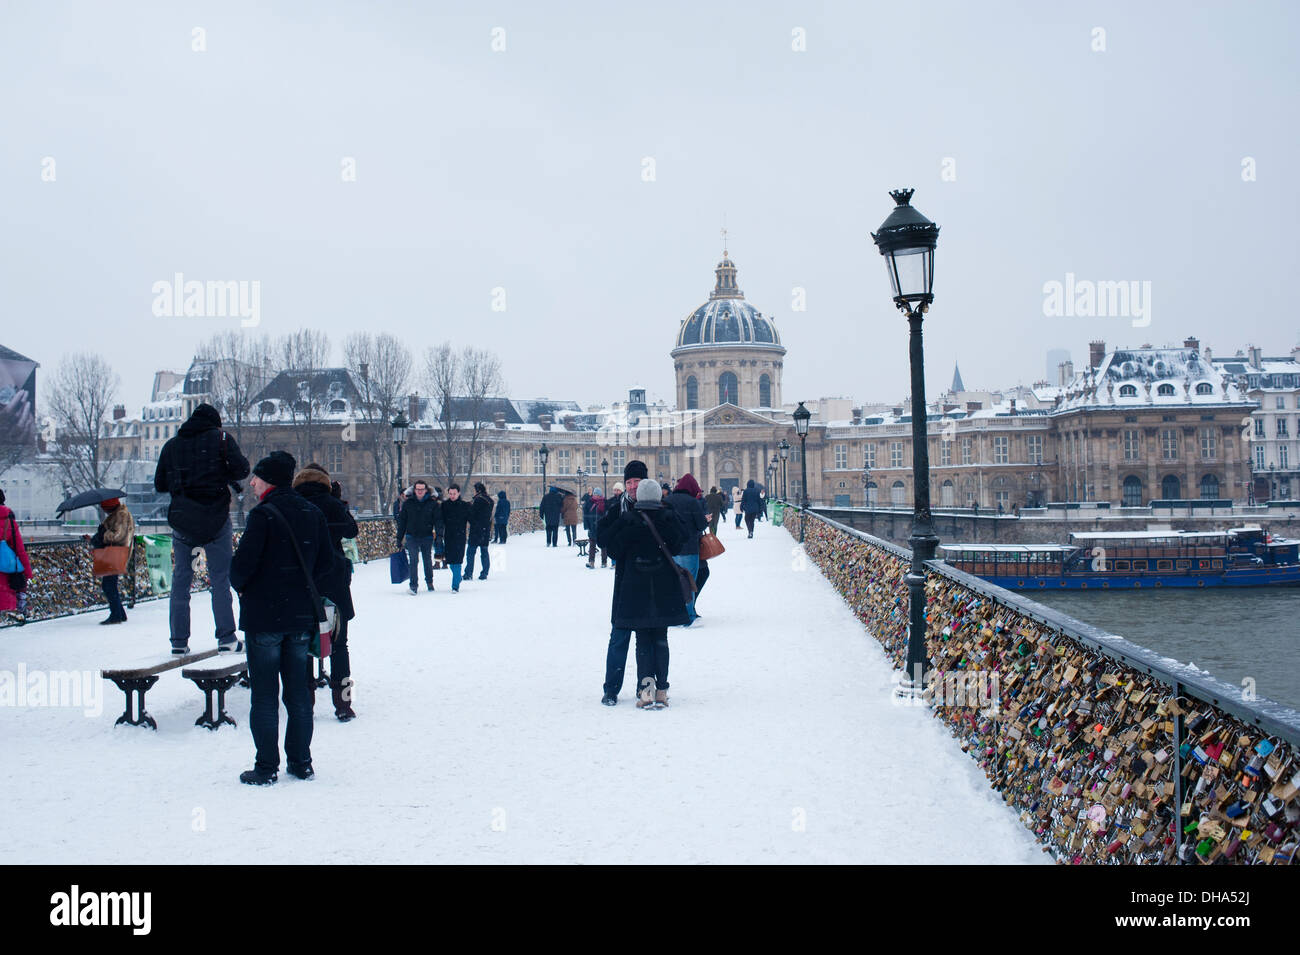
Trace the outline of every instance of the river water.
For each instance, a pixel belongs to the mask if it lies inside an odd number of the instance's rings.
[[[1140,592],[1040,592],[1032,596],[1038,601],[1158,653],[1195,666],[1232,685],[1242,685],[1243,680],[1255,679],[1257,695],[1300,709],[1300,587],[1193,590],[1144,590]]]

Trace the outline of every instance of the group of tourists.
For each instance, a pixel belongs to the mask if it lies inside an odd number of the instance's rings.
[[[506,543],[510,504],[504,491],[499,491],[495,506],[483,483],[476,481],[472,498],[465,500],[457,483],[450,484],[445,493],[419,478],[399,499],[395,507],[397,547],[405,550],[409,569],[409,592],[413,597],[419,594],[419,567],[423,559],[425,586],[430,593],[435,590],[433,571],[438,564],[450,567],[452,577],[451,592],[458,593],[462,582],[474,579],[475,558],[481,554],[481,571],[476,579],[487,580],[490,569],[489,543]]]

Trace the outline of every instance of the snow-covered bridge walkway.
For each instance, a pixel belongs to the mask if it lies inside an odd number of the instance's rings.
[[[103,711],[90,717],[73,708],[0,706],[4,767],[0,785],[0,863],[237,862],[929,862],[1018,863],[1048,860],[946,731],[923,710],[892,705],[891,667],[816,568],[796,570],[791,537],[763,523],[752,541],[730,526],[721,532],[726,547],[701,598],[699,627],[671,630],[671,709],[651,713],[634,709],[634,655],[619,706],[600,706],[613,571],[586,570],[572,549],[544,549],[541,533],[517,537],[496,551],[490,580],[468,582],[452,596],[447,572],[438,572],[437,592],[413,598],[389,583],[386,563],[358,568],[352,646],[358,720],[336,723],[325,690],[319,698],[312,750],[317,779],[303,783],[284,774],[273,788],[242,787],[236,777],[253,762],[246,689],[231,690],[230,710],[240,725],[212,733],[192,725],[201,708],[198,690],[176,672],[165,673],[147,698],[159,731],[114,726],[122,694],[101,680]],[[98,627],[98,613],[0,631],[0,671],[92,670],[167,650],[165,600],[137,605],[125,627]],[[195,634],[211,633],[206,595],[194,599]]]

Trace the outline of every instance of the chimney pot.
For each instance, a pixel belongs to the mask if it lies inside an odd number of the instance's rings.
[[[407,416],[410,424],[414,424],[419,419],[419,401],[418,392],[408,396],[408,411]]]
[[[1089,343],[1089,368],[1099,368],[1105,356],[1106,349],[1104,340],[1094,340]]]
[[[114,406],[112,416],[114,421],[123,419],[126,415],[126,410],[124,405],[119,404]]]
[[[543,431],[550,431],[553,419],[551,414],[542,414],[538,416],[538,421]]]
[[[1199,351],[1199,340],[1193,336],[1185,339],[1183,344],[1185,348],[1191,349],[1195,351]]]
[[[506,425],[505,420],[505,412],[494,412],[494,426],[498,429],[505,429]]]

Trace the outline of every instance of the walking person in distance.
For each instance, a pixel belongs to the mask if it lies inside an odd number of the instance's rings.
[[[421,479],[416,481],[411,495],[406,498],[397,516],[396,534],[399,546],[404,546],[407,552],[409,567],[409,591],[411,595],[418,595],[419,567],[421,556],[424,562],[424,577],[428,592],[435,589],[433,581],[433,552],[435,537],[442,523],[441,508],[425,481]]]
[[[483,580],[487,579],[490,567],[489,550],[490,529],[492,524],[493,504],[482,481],[474,484],[475,493],[470,503],[470,511],[468,535],[468,551],[464,572],[466,579],[473,579],[476,552],[481,551],[482,561],[482,569],[478,579]]]
[[[471,504],[460,497],[460,486],[454,483],[447,486],[446,499],[442,506],[445,549],[445,559],[452,573],[452,593],[458,593],[462,579],[462,568],[468,537],[468,527],[472,513]]]

